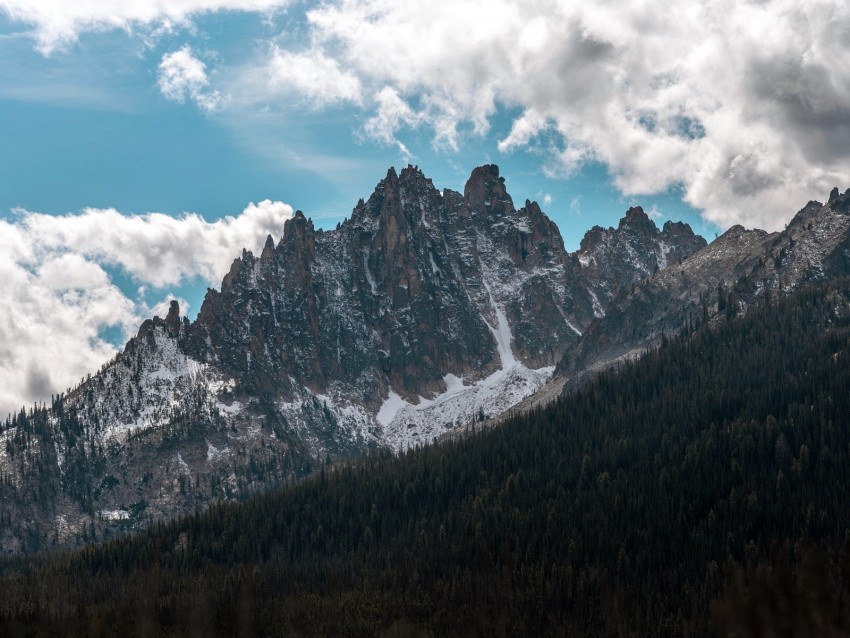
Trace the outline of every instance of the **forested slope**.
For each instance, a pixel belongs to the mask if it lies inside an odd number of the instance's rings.
[[[0,567],[0,633],[4,635],[328,635],[704,635],[734,627],[743,604],[712,605],[721,595],[733,560],[746,572],[773,561],[794,565],[804,546],[815,543],[837,562],[850,522],[850,282],[842,280],[806,289],[713,329],[693,326],[636,362],[602,375],[555,404],[471,437],[394,456],[384,454],[350,465],[322,468],[314,478],[243,504],[225,504],[136,536],[31,563],[11,559]],[[843,596],[828,615],[809,614],[812,629],[847,629],[841,606]],[[820,581],[825,593],[849,584],[826,561]]]

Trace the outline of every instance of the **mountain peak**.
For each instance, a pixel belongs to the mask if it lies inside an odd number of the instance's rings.
[[[419,167],[414,165],[409,164],[404,168],[403,168],[399,177],[400,180],[410,180],[427,179],[424,174]]]
[[[260,258],[262,262],[266,262],[273,258],[274,251],[275,245],[274,240],[271,234],[268,234],[266,239],[264,245]]]
[[[180,310],[179,303],[176,299],[172,299],[170,303],[169,310],[165,320],[166,327],[167,331],[170,335],[175,336],[179,334],[181,322],[180,317]]]
[[[505,187],[505,179],[499,175],[499,168],[496,164],[481,165],[474,169],[464,188],[464,201],[472,209],[485,209],[492,212],[512,213],[515,209],[512,200]]]
[[[618,229],[633,228],[643,230],[652,234],[657,233],[657,227],[655,224],[640,206],[635,206],[628,209],[625,216],[619,221]]]

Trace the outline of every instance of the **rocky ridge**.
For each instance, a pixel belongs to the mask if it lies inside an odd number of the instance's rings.
[[[540,388],[587,330],[609,315],[611,304],[650,274],[666,270],[706,244],[684,224],[666,224],[660,232],[640,208],[631,209],[616,229],[592,229],[577,253],[567,253],[558,229],[533,201],[516,209],[496,166],[476,167],[462,193],[439,189],[416,167],[392,170],[336,230],[319,231],[300,210],[288,221],[278,242],[269,236],[259,257],[245,250],[222,280],[221,290],[209,290],[196,322],[188,322],[174,302],[165,319],[148,319],[121,353],[96,374],[43,409],[24,412],[0,427],[0,523],[0,547],[10,552],[77,543],[199,507],[218,499],[240,498],[307,473],[320,461],[384,447],[396,450],[426,442],[469,421],[497,416]]]
[[[557,367],[555,378],[569,390],[597,371],[638,356],[658,344],[665,334],[675,334],[687,324],[723,321],[745,312],[750,306],[793,291],[806,284],[850,273],[850,188],[842,196],[836,187],[825,205],[813,200],[797,213],[782,232],[770,233],[733,226],[713,242],[682,261],[639,282],[631,290],[614,297],[605,315],[592,324],[575,343],[570,346]]]

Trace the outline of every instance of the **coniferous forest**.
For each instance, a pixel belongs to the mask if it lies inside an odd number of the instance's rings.
[[[81,551],[0,562],[0,636],[209,636],[564,636],[843,635],[850,632],[850,285],[847,279],[808,288],[716,325],[692,325],[638,361],[599,376],[556,403],[467,437],[402,453],[322,466],[307,480],[239,504],[225,504]]]

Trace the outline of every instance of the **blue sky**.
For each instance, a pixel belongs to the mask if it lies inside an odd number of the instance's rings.
[[[331,227],[348,215],[359,197],[366,197],[390,165],[418,164],[439,186],[461,190],[472,168],[483,163],[499,163],[515,199],[546,200],[545,209],[557,222],[569,247],[575,250],[583,233],[594,224],[615,225],[630,203],[656,209],[663,218],[684,219],[706,235],[720,228],[701,219],[697,211],[682,201],[678,184],[658,193],[626,196],[615,187],[604,164],[588,161],[571,175],[548,175],[545,157],[539,149],[502,152],[497,148],[522,110],[501,105],[492,116],[486,136],[463,130],[457,149],[435,147],[432,130],[403,130],[397,136],[410,152],[402,154],[396,146],[363,135],[364,114],[361,108],[344,105],[317,106],[285,98],[263,114],[261,106],[248,116],[206,111],[165,99],[157,85],[157,68],[164,54],[187,45],[214,60],[226,59],[249,65],[258,38],[275,36],[283,26],[305,28],[289,14],[276,17],[270,27],[268,18],[252,14],[201,16],[187,29],[147,44],[122,32],[82,34],[78,41],[46,56],[35,49],[26,26],[0,19],[0,31],[13,35],[1,41],[4,62],[0,62],[0,133],[5,149],[0,156],[0,210],[4,215],[17,208],[59,215],[88,207],[113,208],[129,213],[156,211],[176,215],[192,210],[211,220],[239,213],[248,202],[267,198],[284,201],[304,210],[320,227]]]
[[[194,317],[207,286],[216,286],[241,248],[258,249],[268,231],[277,237],[293,208],[301,208],[319,227],[331,228],[348,215],[358,198],[367,197],[390,165],[418,164],[437,186],[461,190],[473,166],[497,163],[517,204],[532,198],[558,223],[568,248],[575,249],[587,228],[615,225],[629,205],[641,205],[659,222],[681,218],[709,240],[734,223],[777,230],[805,203],[850,180],[850,70],[832,61],[848,58],[850,11],[844,2],[820,0],[802,6],[779,0],[751,4],[721,0],[690,0],[650,11],[645,3],[593,1],[572,6],[553,0],[442,1],[424,5],[376,0],[330,0],[322,4],[281,0],[196,0],[72,3],[61,0],[0,0],[0,250],[0,275],[8,281],[0,296],[16,315],[0,332],[0,410],[44,396],[47,388],[63,388],[110,357],[142,320],[176,296]],[[62,352],[51,367],[36,362]]]

